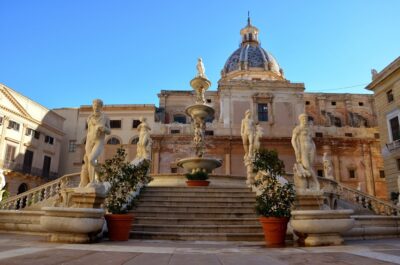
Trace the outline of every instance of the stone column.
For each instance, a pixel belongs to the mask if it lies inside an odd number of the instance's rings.
[[[336,181],[339,182],[341,181],[340,176],[340,163],[338,151],[335,143],[332,143],[332,147],[334,147],[331,149],[332,153],[332,160],[334,172],[334,176]]]
[[[153,174],[158,174],[160,170],[159,171],[160,165],[159,166],[160,158],[160,142],[157,140],[153,142],[152,159],[152,168]]]
[[[230,175],[231,173],[231,146],[224,148],[225,157],[224,161],[225,167],[225,173],[226,175]]]
[[[365,175],[366,179],[367,193],[370,195],[375,196],[375,185],[373,176],[371,158],[370,147],[368,143],[364,143],[362,146],[363,160],[365,168]]]

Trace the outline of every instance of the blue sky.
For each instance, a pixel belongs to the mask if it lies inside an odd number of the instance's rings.
[[[213,84],[212,89],[216,89],[222,67],[229,56],[238,46],[240,38],[239,30],[246,25],[247,11],[250,10],[253,24],[259,28],[262,47],[272,53],[285,71],[286,77],[293,82],[304,82],[308,92],[369,93],[363,88],[371,79],[370,68],[382,69],[400,55],[400,0],[346,0],[324,1],[317,0],[251,1],[186,0],[150,1],[117,0],[113,1],[95,0],[40,0],[34,1],[0,0],[0,82],[12,88],[49,108],[72,107],[90,103],[94,97],[102,98],[106,104],[158,104],[157,93],[163,89],[179,90],[190,89],[189,82],[194,75],[197,57],[203,57],[207,75]]]

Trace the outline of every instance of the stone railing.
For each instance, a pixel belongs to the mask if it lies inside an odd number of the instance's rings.
[[[361,209],[365,209],[369,210],[378,215],[395,216],[400,215],[400,207],[397,206],[389,202],[385,201],[353,188],[344,185],[334,180],[323,178],[319,178],[319,181],[323,190],[327,193],[336,194],[339,198],[343,200],[351,203],[357,206]]]
[[[386,146],[387,147],[389,151],[393,151],[400,148],[400,139],[398,140],[396,140],[390,143],[387,143]]]
[[[57,179],[37,187],[29,190],[28,191],[9,198],[5,200],[0,203],[0,210],[20,210],[33,205],[44,201],[53,197],[57,195],[62,188],[67,187],[72,187],[77,185],[76,181],[79,177],[80,173],[71,173],[63,176]]]

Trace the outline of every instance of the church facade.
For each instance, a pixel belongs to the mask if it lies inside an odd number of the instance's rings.
[[[244,152],[240,132],[240,126],[246,110],[250,109],[255,120],[262,128],[264,132],[261,142],[262,147],[277,150],[281,159],[284,161],[287,174],[291,174],[295,158],[291,143],[291,132],[298,123],[298,116],[302,113],[308,114],[310,124],[313,130],[317,151],[314,167],[319,176],[324,177],[322,156],[325,152],[331,157],[333,165],[333,173],[336,180],[380,198],[387,198],[383,160],[380,151],[380,142],[373,96],[365,94],[305,93],[304,83],[293,83],[286,79],[284,72],[272,54],[263,49],[259,42],[259,30],[249,22],[240,32],[242,40],[239,48],[232,53],[222,69],[217,91],[206,91],[206,100],[216,111],[213,119],[208,120],[206,134],[206,155],[221,159],[223,166],[215,170],[214,174],[245,176],[243,161]],[[146,117],[152,129],[151,133],[153,141],[152,152],[152,174],[173,174],[185,172],[176,165],[178,160],[193,155],[194,151],[192,141],[193,130],[190,119],[185,113],[185,108],[195,101],[194,91],[161,90],[158,96],[160,106],[148,105],[105,105],[104,111],[110,117],[112,130],[106,141],[107,145],[101,160],[111,157],[118,146],[124,146],[128,151],[129,158],[134,158],[136,150],[138,121],[141,116]],[[79,171],[81,167],[86,133],[85,122],[91,111],[90,106],[82,106],[78,108],[64,108],[53,110],[65,118],[65,135],[61,149],[60,172],[64,174]]]

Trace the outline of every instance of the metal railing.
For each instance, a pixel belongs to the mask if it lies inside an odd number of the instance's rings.
[[[353,188],[346,186],[334,180],[323,178],[319,178],[319,181],[324,192],[336,194],[339,198],[343,200],[351,203],[357,205],[361,209],[366,209],[371,211],[378,215],[395,216],[400,215],[400,207],[371,195]]]
[[[75,184],[74,178],[79,177],[80,173],[71,173],[73,174],[68,174],[42,185],[29,190],[25,192],[9,198],[5,200],[0,203],[0,210],[20,210],[33,205],[41,202],[53,197],[57,195],[62,188],[67,187],[71,187]]]
[[[393,151],[400,148],[400,139],[396,140],[390,143],[387,143],[386,146],[387,147],[389,151]]]

